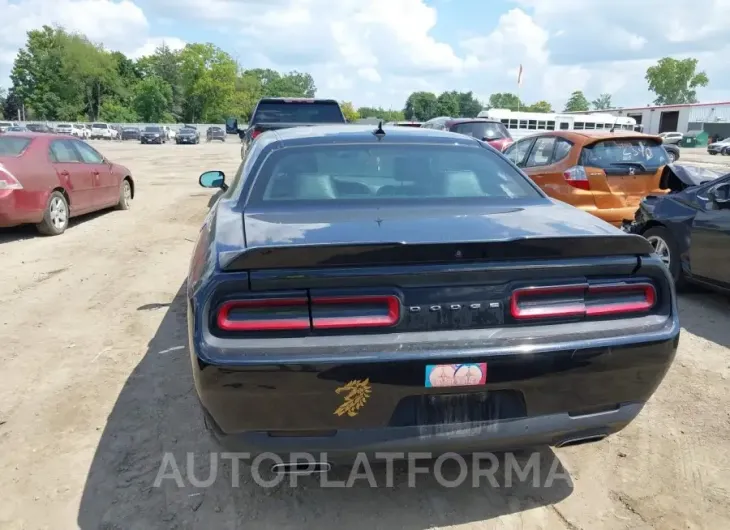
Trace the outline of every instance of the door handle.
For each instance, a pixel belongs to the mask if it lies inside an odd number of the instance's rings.
[[[99,177],[100,173],[97,171],[93,171],[92,174],[97,177]]]
[[[60,172],[60,175],[64,177],[68,177],[70,174],[68,171],[64,170]]]

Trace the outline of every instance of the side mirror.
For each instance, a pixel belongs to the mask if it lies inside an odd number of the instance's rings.
[[[225,183],[225,174],[221,171],[215,170],[213,171],[208,171],[201,174],[199,178],[199,183],[202,187],[209,188],[219,188],[224,190],[229,189]]]
[[[730,209],[730,183],[726,184],[722,184],[712,189],[708,193],[708,197],[712,203],[717,204],[718,208],[723,209]]]

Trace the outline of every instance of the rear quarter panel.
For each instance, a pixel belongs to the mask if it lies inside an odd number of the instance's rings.
[[[16,207],[29,211],[42,212],[46,205],[49,196],[53,189],[60,188],[67,192],[65,184],[60,181],[54,167],[49,158],[48,151],[49,143],[46,138],[36,137],[32,141],[28,148],[20,157],[4,161],[4,163],[18,179],[23,186],[23,190],[15,193]]]

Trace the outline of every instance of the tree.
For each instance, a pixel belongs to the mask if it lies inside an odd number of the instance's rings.
[[[7,93],[1,112],[5,118],[10,120],[17,119],[20,110],[22,105],[13,87]]]
[[[181,62],[180,66],[184,97],[183,109],[183,117],[185,122],[217,122],[225,120],[230,111],[235,89],[237,70],[237,66],[234,60],[228,54],[212,44],[187,44],[181,53]]]
[[[171,86],[161,78],[156,76],[149,76],[137,84],[134,102],[134,107],[141,120],[147,122],[165,122],[175,120],[169,111],[173,98],[173,94]]]
[[[126,106],[111,100],[106,100],[100,105],[98,118],[106,122],[119,123],[123,123],[138,122],[138,115],[133,110]]]
[[[380,107],[375,108],[373,107],[361,107],[357,109],[360,118],[378,118],[387,122],[392,121],[401,121],[405,120],[405,116],[402,111],[394,110],[387,110]]]
[[[172,97],[168,110],[174,117],[179,119],[182,114],[183,89],[181,75],[181,53],[172,49],[163,42],[155,51],[153,55],[140,58],[135,65],[136,69],[141,77],[147,77],[154,76],[158,77],[164,81],[171,87],[172,93]]]
[[[696,72],[698,60],[691,58],[680,60],[667,57],[659,60],[656,66],[648,67],[645,78],[649,85],[649,90],[656,94],[655,105],[697,103],[696,88],[709,85],[709,79],[704,71]]]
[[[459,116],[472,118],[477,116],[483,109],[483,106],[481,102],[472,95],[474,94],[471,91],[465,92],[458,93],[459,103]]]
[[[5,106],[6,102],[7,93],[5,89],[1,87],[0,88],[0,118],[5,118],[4,111]]]
[[[596,99],[591,102],[595,110],[604,110],[612,108],[612,98],[611,94],[605,93],[599,95]]]
[[[452,117],[460,115],[460,103],[459,94],[453,90],[452,92],[444,92],[437,97],[436,116],[447,116]]]
[[[406,119],[409,120],[426,121],[438,116],[438,101],[436,95],[430,92],[413,92],[408,98],[403,112]]]
[[[589,111],[589,103],[582,91],[574,91],[571,95],[565,107],[564,111],[568,112]]]
[[[360,117],[358,113],[354,108],[352,103],[348,101],[340,102],[341,109],[347,121],[351,123],[355,121]]]
[[[514,110],[520,109],[524,106],[517,95],[510,93],[495,93],[490,96],[488,104],[489,108],[494,108]]]
[[[546,101],[542,100],[528,106],[523,109],[528,112],[548,113],[552,113],[553,111],[551,104]]]

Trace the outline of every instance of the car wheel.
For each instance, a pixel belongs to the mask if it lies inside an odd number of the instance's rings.
[[[50,196],[44,213],[43,220],[35,226],[41,234],[50,236],[62,234],[66,229],[68,225],[69,215],[69,206],[64,196],[61,192],[53,191]]]
[[[132,190],[131,183],[129,179],[126,178],[121,182],[120,193],[119,203],[118,201],[116,208],[120,210],[127,210],[131,207],[132,195]]]
[[[683,282],[678,246],[672,234],[664,226],[656,226],[647,230],[643,235],[653,247],[654,251],[668,268],[671,275],[676,285],[680,286]]]
[[[730,156],[730,147],[727,147],[723,149],[722,154],[725,156]]]
[[[676,161],[676,155],[671,151],[667,150],[668,163],[672,164],[673,163]]]

